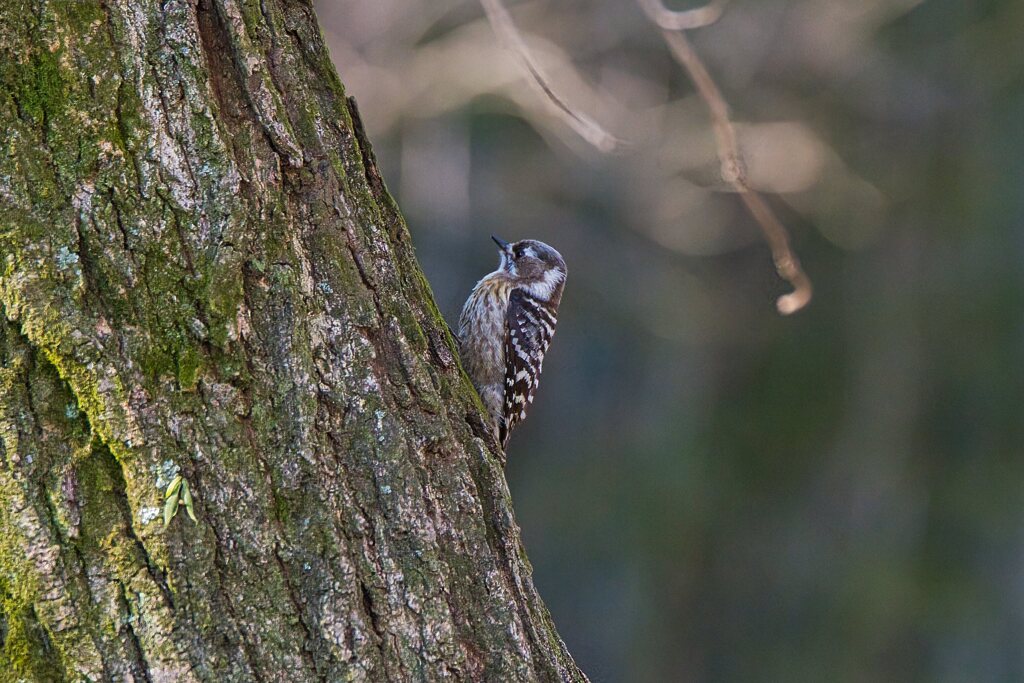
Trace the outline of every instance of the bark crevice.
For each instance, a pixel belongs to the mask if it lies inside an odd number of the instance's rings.
[[[308,4],[278,0],[92,0],[47,4],[14,0],[0,7],[0,126],[10,131],[7,153],[0,158],[0,308],[0,615],[6,630],[0,646],[0,668],[28,680],[131,677],[149,681],[356,680],[585,680],[561,644],[531,583],[495,444],[480,415],[479,400],[459,366],[453,340],[416,262],[407,228],[383,181],[354,102],[343,92]],[[180,513],[163,529],[163,492],[176,473],[188,480],[199,524]]]

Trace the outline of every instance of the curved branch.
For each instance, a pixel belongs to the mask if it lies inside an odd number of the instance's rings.
[[[791,247],[788,232],[763,197],[751,189],[747,181],[745,164],[739,146],[735,129],[729,116],[728,106],[718,87],[694,49],[681,31],[663,29],[662,34],[674,57],[689,75],[710,113],[722,177],[739,195],[760,229],[771,250],[776,270],[779,276],[791,284],[793,291],[779,298],[775,304],[780,313],[787,315],[797,312],[811,301],[813,290],[811,280],[802,269],[795,253]],[[636,0],[644,10],[655,0]],[[715,2],[706,9],[723,3]]]
[[[658,0],[637,0],[646,15],[662,29],[676,31],[700,28],[717,22],[729,0],[714,0],[703,7],[680,11],[669,10]]]
[[[570,127],[585,140],[598,149],[604,152],[610,152],[620,144],[619,140],[586,114],[569,104],[566,99],[555,92],[548,79],[537,62],[508,12],[499,0],[480,0],[495,33],[507,47],[515,52],[534,83],[552,104],[554,108]]]

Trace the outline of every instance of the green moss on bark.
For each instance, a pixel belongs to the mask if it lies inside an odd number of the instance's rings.
[[[14,389],[0,397],[0,501],[28,501],[9,507],[10,552],[0,545],[3,603],[11,656],[25,676],[223,681],[274,680],[431,680],[447,674],[465,680],[581,680],[532,588],[500,469],[473,417],[480,402],[459,368],[452,339],[416,263],[407,229],[377,170],[372,151],[338,80],[309,7],[302,3],[169,0],[155,4],[89,1],[36,4],[16,1],[0,7],[0,50],[16,67],[0,62],[0,123],[11,131],[0,154],[4,199],[0,209],[0,299],[12,344],[0,344],[1,380]],[[200,523],[179,515],[165,531],[160,520],[163,490],[177,472],[189,481]]]

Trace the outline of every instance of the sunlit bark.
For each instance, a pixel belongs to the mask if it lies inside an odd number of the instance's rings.
[[[239,681],[582,680],[533,587],[495,445],[483,427],[478,399],[458,366],[451,339],[416,262],[406,227],[381,180],[354,109],[329,60],[310,5],[296,0],[6,0],[0,4],[0,545],[0,680]],[[182,510],[163,528],[164,489],[177,474],[189,483],[197,524]]]

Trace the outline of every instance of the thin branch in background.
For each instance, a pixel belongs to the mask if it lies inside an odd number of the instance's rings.
[[[778,310],[785,315],[797,312],[808,304],[812,296],[812,285],[791,247],[788,231],[762,196],[749,187],[735,129],[729,116],[728,107],[720,91],[704,65],[682,32],[709,25],[720,19],[728,0],[714,0],[703,7],[682,11],[669,10],[658,0],[636,0],[640,7],[651,20],[662,29],[663,36],[673,55],[689,75],[710,112],[722,177],[739,195],[747,209],[758,224],[771,250],[777,273],[793,287],[793,291],[780,297],[776,302]],[[621,142],[587,115],[571,106],[554,91],[501,0],[480,0],[493,30],[506,45],[515,52],[535,83],[567,123],[584,139],[602,151],[610,152]]]
[[[668,10],[657,0],[636,0],[647,16],[662,29],[663,36],[674,57],[689,75],[710,113],[723,178],[739,195],[750,213],[758,224],[771,250],[777,273],[792,285],[794,291],[779,298],[776,303],[780,313],[787,315],[797,312],[810,302],[812,295],[812,285],[791,247],[788,232],[764,198],[749,187],[745,165],[738,145],[736,132],[729,115],[728,106],[715,82],[682,31],[707,25],[718,19],[727,0],[716,0],[702,8],[676,12]]]
[[[554,91],[548,79],[537,63],[510,15],[500,0],[479,0],[495,33],[507,46],[515,52],[535,83],[570,127],[585,140],[603,152],[610,152],[618,146],[620,141],[587,115],[572,106]]]
[[[663,29],[676,31],[695,29],[715,23],[721,16],[729,0],[714,0],[703,7],[680,11],[669,10],[662,5],[660,0],[637,0],[644,12],[657,24]]]

